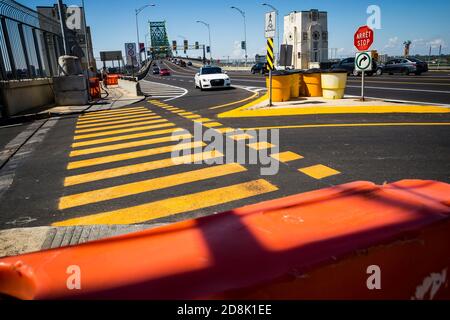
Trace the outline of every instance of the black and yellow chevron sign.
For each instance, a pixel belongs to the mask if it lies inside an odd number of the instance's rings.
[[[267,68],[269,71],[274,70],[274,51],[273,46],[274,48],[273,39],[274,38],[268,38],[267,41]]]

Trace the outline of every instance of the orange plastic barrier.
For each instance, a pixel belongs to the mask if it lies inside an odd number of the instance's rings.
[[[0,260],[0,293],[25,299],[198,299],[213,298],[246,299],[450,299],[450,288],[448,284],[448,270],[450,263],[450,185],[432,181],[407,180],[380,187],[368,182],[357,182],[262,203],[216,215],[175,224],[160,228],[72,247],[8,258]],[[369,289],[374,266],[379,268],[381,289]]]
[[[89,79],[90,89],[90,97],[94,99],[101,98],[101,95],[100,82],[98,78],[91,78]]]
[[[118,85],[119,75],[112,74],[108,74],[107,77],[107,85]]]

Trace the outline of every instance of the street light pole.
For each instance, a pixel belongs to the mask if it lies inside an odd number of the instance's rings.
[[[232,6],[231,9],[235,9],[236,10],[243,16],[244,22],[244,33],[245,51],[245,66],[247,66],[247,61],[248,57],[247,50],[247,40],[246,23],[246,16],[244,11],[236,7]]]
[[[210,60],[212,64],[212,54],[211,37],[210,24],[207,23],[203,21],[197,21],[197,23],[200,23],[204,25],[208,28],[209,38],[209,46]]]
[[[276,12],[277,22],[277,60],[279,64],[280,58],[280,39],[279,16],[279,10],[270,4],[266,3],[264,3],[261,5],[269,7]]]
[[[148,7],[155,7],[155,5],[153,4],[149,4],[142,7],[138,9],[135,9],[136,22],[137,38],[138,53],[139,61],[139,65],[140,67],[141,59],[140,42],[139,31],[139,27],[138,16],[142,11]]]

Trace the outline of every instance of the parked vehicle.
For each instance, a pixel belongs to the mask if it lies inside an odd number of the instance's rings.
[[[154,67],[152,72],[153,72],[154,75],[156,75],[160,74],[160,68],[158,67]]]
[[[171,75],[169,70],[164,68],[160,70],[160,76],[169,76]]]
[[[255,74],[260,73],[258,74],[263,74],[267,73],[267,64],[265,63],[259,62],[261,63],[256,63],[256,64],[252,66],[251,71],[252,74]]]
[[[356,70],[355,67],[355,59],[354,57],[350,57],[342,60],[338,63],[333,65],[330,69],[342,69],[346,70],[349,75],[357,76],[361,75],[361,72]],[[378,64],[374,59],[372,69],[374,71],[369,71],[365,73],[370,76],[371,76],[376,72],[378,68]]]
[[[216,88],[227,88],[231,87],[231,81],[228,75],[224,72],[223,72],[221,68],[217,67],[209,66],[204,67],[200,68],[199,73],[196,74],[194,80],[195,84],[195,88],[200,88],[200,90]]]
[[[417,75],[421,75],[423,73],[428,71],[428,65],[427,63],[415,58],[395,58],[387,61],[382,70],[383,73],[387,73],[392,76],[395,73],[400,73],[406,75],[413,73]]]

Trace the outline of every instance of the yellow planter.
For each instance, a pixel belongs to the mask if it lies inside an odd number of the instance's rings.
[[[317,72],[308,72],[303,75],[303,77],[305,85],[305,96],[312,97],[322,97],[321,73],[319,71]]]
[[[345,91],[347,82],[347,72],[333,72],[329,71],[331,72],[322,73],[321,77],[322,85],[323,97],[327,99],[343,99]]]
[[[289,101],[291,92],[291,79],[290,75],[282,73],[272,74],[272,102],[282,102]],[[269,91],[269,78],[267,75],[266,80],[266,86]]]

